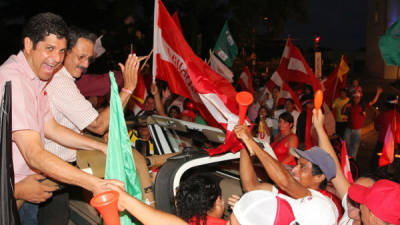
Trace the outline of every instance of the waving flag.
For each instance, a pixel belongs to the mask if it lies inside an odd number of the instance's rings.
[[[206,113],[221,126],[231,132],[238,120],[238,107],[235,100],[236,92],[229,81],[218,74],[211,68],[200,58],[196,56],[185,40],[181,32],[177,32],[179,29],[160,0],[155,0],[154,37],[153,75],[160,79],[167,81],[170,87],[172,92],[186,97],[193,100],[196,104],[200,112],[204,114]],[[213,151],[209,154],[216,152],[221,153],[228,150],[235,152],[243,148],[242,144],[234,136],[227,132],[227,136],[224,144],[217,150]]]
[[[341,158],[340,156],[341,162],[341,167],[344,174],[346,178],[351,184],[354,182],[353,179],[350,167],[349,157],[348,154],[345,141],[342,141],[341,144],[342,145],[341,150]]]
[[[214,48],[215,53],[227,66],[232,67],[233,64],[235,59],[238,54],[238,48],[229,30],[228,24],[227,20],[223,27],[216,44]]]
[[[252,80],[252,75],[249,70],[247,66],[246,65],[243,69],[242,73],[240,74],[239,81],[238,81],[243,91],[247,91],[254,95],[254,92]]]
[[[210,49],[210,64],[211,68],[219,74],[227,79],[231,84],[233,81],[233,72],[222,62],[218,59]]]
[[[384,140],[384,144],[382,152],[379,161],[379,166],[382,167],[391,164],[394,160],[394,154],[395,144],[396,144],[400,143],[400,129],[399,124],[400,120],[399,118],[399,114],[396,109],[395,111],[394,109],[394,115],[392,120],[387,129],[386,134]]]
[[[142,199],[142,195],[140,181],[136,171],[134,160],[133,158],[131,145],[125,120],[121,101],[119,95],[117,85],[115,81],[114,74],[110,72],[111,87],[110,108],[110,113],[109,136],[106,164],[105,177],[107,179],[116,179],[121,181],[125,184],[125,188],[128,193],[138,199]],[[120,217],[121,225],[128,225],[135,224],[126,212],[121,212]]]
[[[298,96],[290,87],[285,79],[284,78],[288,75],[285,75],[289,72],[288,69],[288,63],[290,48],[293,48],[290,40],[289,37],[286,44],[282,54],[281,61],[277,69],[272,75],[269,81],[266,84],[267,90],[271,95],[273,87],[277,86],[281,88],[281,98],[293,99],[296,109],[300,112],[302,108]]]
[[[182,33],[182,30],[183,32],[182,28],[179,18],[178,12],[176,10],[172,17],[174,21]]]
[[[325,79],[321,82],[322,84],[325,98],[324,99],[326,103],[330,106],[331,106],[334,99],[338,97],[339,93],[339,90],[346,87],[347,78],[347,74],[350,70],[345,56],[343,54],[340,61],[340,62],[337,68]]]
[[[281,63],[282,67],[281,67],[279,72],[282,79],[288,82],[292,81],[293,82],[305,83],[311,85],[315,91],[321,89],[321,85],[318,79],[317,79],[301,53],[300,49],[293,45],[290,38],[288,38],[285,47],[284,52],[281,59]]]

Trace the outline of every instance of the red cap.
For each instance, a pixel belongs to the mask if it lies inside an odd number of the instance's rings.
[[[394,182],[389,180],[378,180],[373,186],[369,188],[358,184],[354,184],[349,188],[348,193],[351,199],[361,204],[363,204],[377,217],[385,222],[393,224],[400,225],[400,184]]]

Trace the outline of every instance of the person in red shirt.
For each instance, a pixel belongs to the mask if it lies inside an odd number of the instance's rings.
[[[294,120],[292,115],[288,112],[283,112],[279,117],[279,124],[278,122],[279,132],[275,138],[271,146],[278,160],[283,164],[293,167],[297,164],[296,163],[294,156],[289,153],[289,149],[292,147],[297,148],[298,146],[298,139],[296,135],[292,131]]]
[[[219,184],[209,176],[205,175],[195,175],[180,183],[175,199],[176,203],[177,215],[191,225],[225,225],[227,222],[221,218],[224,211],[224,201]]]
[[[365,106],[361,103],[361,99],[362,95],[359,91],[353,94],[351,102],[345,105],[343,108],[344,113],[348,115],[348,123],[347,127],[345,131],[344,138],[346,142],[346,145],[349,155],[355,158],[357,154],[361,140],[361,132],[366,114],[365,109],[375,104],[379,97],[382,91],[382,87],[378,87],[376,94],[373,100],[371,101]]]

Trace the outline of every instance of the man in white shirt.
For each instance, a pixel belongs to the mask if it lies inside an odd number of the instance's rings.
[[[69,29],[68,40],[68,45],[64,65],[53,77],[46,88],[50,104],[50,107],[56,121],[60,124],[80,133],[83,129],[87,129],[97,134],[102,135],[108,129],[109,121],[110,108],[105,109],[99,114],[89,101],[81,94],[75,83],[75,79],[79,78],[85,72],[93,58],[94,52],[94,44],[96,40],[96,35],[79,28],[73,27]],[[68,204],[68,191],[55,195],[52,199],[41,206],[39,214],[39,224],[62,224],[68,221]],[[137,80],[137,73],[139,65],[139,59],[134,55],[129,55],[124,67],[120,62],[119,65],[123,73],[124,83],[124,87],[120,93],[121,102],[124,108],[136,86]],[[65,161],[74,164],[76,160],[76,150],[60,145],[49,139],[45,139],[45,148]]]

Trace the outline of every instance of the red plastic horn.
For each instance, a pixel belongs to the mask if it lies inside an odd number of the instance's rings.
[[[323,92],[321,90],[317,90],[316,94],[315,92],[314,101],[314,106],[316,110],[316,114],[318,115],[318,113],[322,105],[323,101]]]
[[[115,191],[105,191],[107,192],[100,193],[96,195],[91,199],[90,204],[99,211],[106,225],[120,225],[120,219],[118,211],[118,205],[119,193]]]
[[[253,97],[251,94],[251,93],[244,91],[240,92],[236,95],[236,100],[239,105],[239,125],[243,125],[244,121],[247,111],[248,106],[253,102]]]

